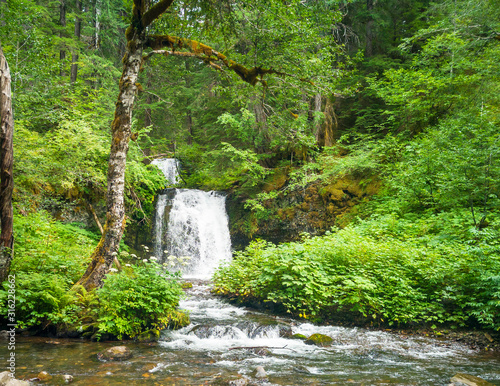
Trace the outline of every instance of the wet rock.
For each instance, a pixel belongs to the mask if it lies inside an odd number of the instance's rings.
[[[189,334],[195,335],[201,339],[214,338],[236,338],[240,337],[241,331],[236,327],[230,326],[208,325],[198,325],[192,328]]]
[[[102,352],[97,354],[97,356],[99,360],[108,361],[119,361],[128,359],[133,356],[132,355],[131,351],[125,346],[116,346],[108,349]]]
[[[266,349],[268,348],[260,347],[262,348],[257,348],[253,349],[253,353],[260,356],[268,356],[272,354],[270,350]]]
[[[240,378],[236,380],[232,380],[228,382],[229,386],[246,386],[249,384],[249,380],[246,378]]]
[[[296,333],[298,334],[292,334],[294,335],[290,336],[290,339],[292,339],[307,340],[308,338],[308,337],[302,334]]]
[[[332,338],[326,335],[320,334],[312,334],[305,342],[306,344],[311,345],[315,345],[321,347],[327,347],[331,346],[333,342]]]
[[[65,374],[61,376],[61,378],[67,385],[67,383],[71,383],[74,379],[73,375]]]
[[[38,373],[37,377],[40,381],[45,382],[46,382],[52,379],[52,377],[49,373],[45,371],[40,371],[42,372]]]
[[[144,343],[156,342],[159,340],[160,336],[160,331],[159,331],[155,329],[151,329],[140,334],[134,338],[138,341]]]
[[[471,375],[462,373],[458,373],[450,379],[452,385],[457,386],[493,386],[493,384],[484,380],[484,379]]]
[[[19,380],[12,377],[12,373],[9,371],[5,371],[0,373],[0,386],[26,386],[30,385],[30,383],[26,381]]]
[[[8,371],[5,371],[0,373],[0,385],[4,385],[9,381],[13,378],[9,375],[12,374]]]
[[[156,366],[156,364],[152,363],[148,364],[147,364],[142,367],[142,371],[146,371],[151,372],[151,370],[153,370]]]
[[[292,333],[292,329],[290,326],[286,325],[280,325],[279,328],[279,336],[285,338],[289,338],[293,335]]]
[[[29,386],[30,384],[30,382],[16,379],[12,379],[3,385],[8,386]]]
[[[0,333],[0,339],[3,340],[8,340],[9,338],[9,332],[6,330],[1,330]]]
[[[306,374],[310,374],[310,371],[304,366],[299,365],[299,366],[292,367],[295,372]]]
[[[265,370],[262,366],[257,366],[255,370],[255,375],[254,373],[255,378],[264,379],[262,378],[267,378],[267,374]]]
[[[59,338],[75,338],[80,337],[81,333],[76,327],[72,326],[59,327],[56,333],[56,337]]]

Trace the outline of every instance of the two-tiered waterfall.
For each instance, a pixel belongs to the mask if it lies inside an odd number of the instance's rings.
[[[208,278],[222,261],[230,259],[231,255],[231,244],[228,225],[228,220],[225,208],[225,196],[217,192],[208,192],[191,189],[173,189],[160,194],[157,201],[154,237],[155,245],[155,256],[175,269],[180,269],[185,277]],[[177,184],[179,164],[177,160],[171,159],[159,159],[152,162],[162,170],[169,184]],[[168,216],[165,215],[169,208]]]

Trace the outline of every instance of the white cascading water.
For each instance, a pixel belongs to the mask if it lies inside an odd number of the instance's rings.
[[[155,245],[155,254],[160,260],[169,264],[171,270],[181,270],[184,277],[190,277],[203,279],[209,278],[217,266],[222,262],[231,258],[231,244],[228,225],[228,219],[225,209],[225,196],[217,192],[208,192],[190,189],[175,189],[173,199],[168,199],[173,195],[163,194],[159,195],[157,203],[154,235]],[[162,171],[170,184],[177,182],[178,161],[173,159],[160,159],[153,161]],[[171,205],[166,228],[166,241],[165,238],[165,210],[167,205]]]
[[[164,193],[158,196],[156,207],[154,233],[154,254],[156,258],[161,258],[163,254],[162,243],[163,245],[162,239],[164,232],[165,234],[164,218],[166,206],[169,204],[168,195]],[[150,163],[157,166],[161,170],[167,181],[167,185],[172,185],[178,183],[179,160],[172,158],[167,158],[165,159],[155,159]]]
[[[157,166],[161,170],[167,181],[171,185],[175,184],[179,182],[179,176],[178,171],[180,168],[180,164],[178,160],[173,158],[166,158],[164,159],[155,159],[150,163]]]
[[[169,263],[180,265],[185,277],[204,278],[209,278],[219,264],[231,258],[231,245],[227,215],[225,209],[225,196],[217,192],[206,192],[198,190],[177,189],[172,204],[167,229],[167,246]],[[171,256],[177,257],[175,261]]]

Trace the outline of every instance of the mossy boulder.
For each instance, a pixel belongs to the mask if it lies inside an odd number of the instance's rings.
[[[146,343],[155,342],[159,340],[160,336],[160,331],[155,329],[152,329],[141,333],[134,338],[139,342]]]
[[[315,345],[321,347],[327,347],[331,346],[333,342],[332,338],[326,335],[317,333],[310,336],[305,342],[306,344],[311,345]]]

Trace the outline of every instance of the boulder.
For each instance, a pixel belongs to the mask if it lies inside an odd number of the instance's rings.
[[[471,375],[462,373],[458,373],[450,379],[450,382],[455,386],[493,386],[493,384],[484,380],[484,379]]]
[[[310,336],[305,342],[306,344],[311,345],[315,345],[321,347],[327,347],[331,346],[333,342],[332,338],[326,335],[320,334],[317,333]]]
[[[255,378],[264,379],[262,378],[267,378],[267,374],[265,370],[262,366],[257,366],[255,370]]]
[[[29,382],[16,379],[11,377],[11,372],[7,371],[5,371],[0,373],[0,386],[29,386],[30,384]]]
[[[52,379],[52,377],[49,373],[45,371],[40,371],[42,372],[38,373],[37,377],[40,381],[45,382],[46,382]]]
[[[97,354],[98,359],[100,360],[107,361],[119,361],[128,359],[133,356],[129,348],[125,346],[114,346],[102,352]]]
[[[143,343],[157,342],[159,340],[160,336],[160,331],[155,329],[153,329],[143,332],[135,337],[136,340]]]
[[[12,379],[6,383],[5,386],[30,386],[30,382],[22,380],[14,379]]]
[[[12,379],[10,371],[4,371],[0,373],[0,385],[4,385],[9,381]]]

